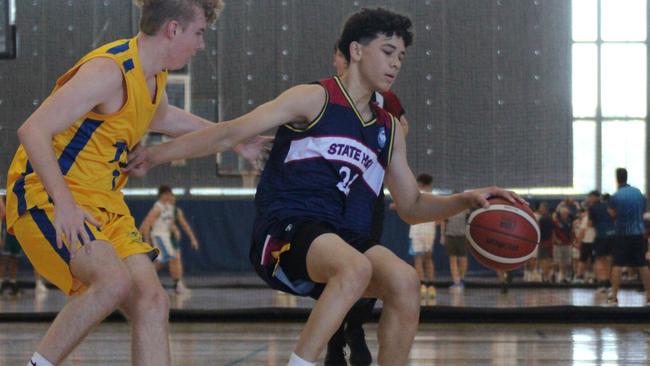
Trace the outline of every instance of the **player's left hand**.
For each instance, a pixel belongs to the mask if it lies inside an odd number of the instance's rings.
[[[242,157],[252,165],[255,170],[261,170],[264,166],[268,158],[274,139],[272,136],[262,136],[258,135],[245,142],[238,145],[233,148],[233,151]]]
[[[513,203],[519,203],[528,205],[528,202],[512,191],[505,190],[495,186],[468,191],[462,193],[465,197],[467,203],[470,208],[484,208],[489,207],[488,199],[492,197],[501,197]]]
[[[199,249],[199,244],[197,240],[196,239],[192,239],[191,241],[191,245],[192,247],[195,251]]]

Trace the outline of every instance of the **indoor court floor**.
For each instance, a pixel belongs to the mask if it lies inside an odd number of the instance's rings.
[[[467,287],[463,293],[452,293],[440,285],[435,301],[427,300],[422,303],[422,320],[410,356],[409,365],[647,365],[650,348],[650,308],[644,307],[644,294],[633,288],[622,289],[618,309],[606,306],[606,296],[595,292],[593,288],[566,288],[514,286],[504,295],[498,286]],[[313,300],[293,297],[249,284],[242,287],[225,285],[212,288],[196,288],[188,295],[179,296],[169,290],[172,308],[171,339],[174,365],[286,365]],[[28,288],[19,299],[0,298],[0,365],[22,365],[48,327],[49,321],[65,302],[65,297],[53,289],[41,295]],[[75,351],[63,365],[129,365],[129,326],[119,319],[101,324]],[[594,316],[577,322],[562,321],[566,309],[585,313],[583,309],[598,309]],[[367,340],[375,358],[377,350],[377,322],[366,324]],[[296,320],[283,320],[268,314],[268,309],[297,311]],[[501,310],[501,320],[497,323],[481,320],[481,313]],[[635,318],[622,323],[610,320],[610,316],[633,310]],[[522,311],[527,320],[508,323],[502,314],[519,313],[521,319]],[[551,321],[536,321],[535,316],[551,312]],[[451,308],[455,320],[444,321]],[[525,310],[546,310],[526,315]],[[239,311],[238,317],[232,317],[230,311]]]
[[[526,286],[522,284],[511,285],[507,294],[502,294],[498,284],[477,283],[475,287],[468,287],[461,293],[449,291],[445,286],[438,286],[437,296],[433,299],[422,300],[423,307],[434,307],[439,306],[476,309],[488,308],[501,309],[513,309],[568,306],[583,307],[608,307],[606,293],[597,293],[593,287],[548,286],[542,287]],[[172,310],[181,312],[202,311],[211,311],[248,310],[252,312],[260,308],[310,309],[314,302],[312,299],[292,296],[268,288],[260,282],[247,282],[242,285],[221,283],[208,287],[200,287],[192,286],[192,278],[187,281],[192,290],[188,295],[178,295],[168,288]],[[0,298],[0,320],[5,319],[8,313],[44,313],[57,312],[64,304],[67,298],[59,291],[52,288],[45,293],[35,293],[30,289],[24,290],[24,294],[17,299],[6,297]],[[644,294],[636,289],[627,287],[620,290],[618,298],[620,308],[637,308],[645,306]]]
[[[439,365],[451,366],[462,365],[578,365],[582,366],[601,365],[648,365],[647,357],[650,346],[650,325],[644,324],[607,325],[597,324],[461,324],[455,323],[437,324],[426,323],[421,324],[410,355],[409,366]],[[285,366],[303,324],[297,323],[183,323],[171,323],[173,364],[182,366],[201,365],[252,365]],[[63,365],[130,365],[128,326],[121,322],[109,322],[101,325],[80,345]],[[40,337],[47,328],[47,323],[0,323],[0,365],[23,365],[28,354],[32,353]],[[377,352],[376,323],[366,324],[368,344],[374,356]]]

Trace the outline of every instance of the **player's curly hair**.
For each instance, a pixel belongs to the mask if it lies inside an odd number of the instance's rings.
[[[193,6],[197,6],[203,10],[208,24],[212,24],[217,19],[224,7],[224,0],[133,0],[136,6],[141,8],[140,30],[147,35],[154,35],[162,26],[167,21],[171,19],[177,20],[184,26],[194,20]]]
[[[365,7],[358,12],[353,14],[346,20],[340,38],[339,36],[338,47],[349,63],[350,55],[349,48],[351,43],[355,41],[360,43],[366,45],[376,38],[380,34],[391,36],[395,35],[402,38],[406,47],[412,45],[414,34],[410,29],[412,25],[410,18],[383,8],[370,9]]]

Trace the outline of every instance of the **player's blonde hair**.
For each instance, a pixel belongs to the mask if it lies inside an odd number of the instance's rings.
[[[184,26],[194,20],[193,6],[197,6],[203,10],[208,24],[214,23],[225,6],[223,0],[133,0],[136,6],[141,7],[140,31],[148,35],[154,35],[162,26],[167,21],[172,19],[177,20]]]

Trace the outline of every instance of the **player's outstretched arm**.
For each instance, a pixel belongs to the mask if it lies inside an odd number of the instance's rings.
[[[420,192],[413,174],[408,165],[406,157],[406,149],[404,135],[401,126],[397,126],[392,158],[386,173],[385,182],[395,203],[398,214],[406,223],[413,224],[432,221],[441,221],[466,209],[484,207],[489,205],[487,199],[493,196],[501,196],[513,202],[517,201],[526,202],[513,192],[507,191],[497,187],[489,187],[446,196],[441,196]]]
[[[312,121],[322,109],[325,102],[325,91],[320,85],[299,85],[284,92],[275,99],[256,108],[252,111],[234,120],[218,123],[212,126],[180,136],[172,141],[146,148],[137,150],[129,156],[129,163],[125,170],[131,174],[142,175],[152,167],[167,162],[175,160],[200,157],[231,149],[239,143],[263,132],[288,122]]]
[[[156,132],[172,137],[176,137],[205,128],[214,124],[213,122],[190,113],[173,105],[169,105],[166,91],[162,96],[161,101],[149,126],[149,130]]]
[[[168,97],[165,91],[162,97],[159,106],[153,119],[149,127],[150,130],[156,132],[172,137],[176,137],[215,125],[215,123],[195,115],[168,103]],[[259,152],[272,142],[272,137],[257,136],[243,143],[234,146],[232,150],[248,161],[253,166],[257,168],[259,156]]]

